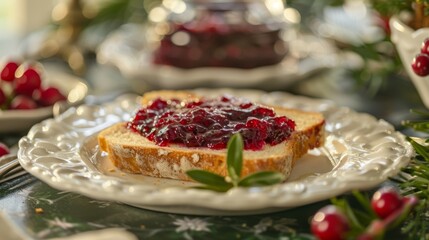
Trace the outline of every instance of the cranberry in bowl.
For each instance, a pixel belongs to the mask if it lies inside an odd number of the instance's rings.
[[[71,75],[67,74],[52,66],[34,62],[27,62],[11,59],[9,59],[0,64],[0,133],[24,132],[30,129],[30,127],[39,122],[50,117],[55,113],[59,113],[71,106],[80,103],[87,94],[88,88],[83,80]]]

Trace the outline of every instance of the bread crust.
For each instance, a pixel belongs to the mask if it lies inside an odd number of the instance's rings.
[[[173,145],[166,147],[159,146],[148,140],[139,134],[128,129],[125,123],[118,123],[98,133],[99,149],[108,153],[108,157],[117,168],[128,173],[141,174],[149,176],[185,180],[190,180],[185,172],[191,169],[202,169],[226,176],[226,149],[220,150],[214,150],[207,148],[188,148],[177,145]],[[265,146],[261,151],[245,150],[243,154],[243,160],[242,177],[258,171],[278,171],[288,177],[295,162],[309,150],[323,145],[325,132],[324,127],[325,120],[320,113],[306,112],[294,109],[274,108],[278,115],[285,115],[297,123],[296,129],[287,140],[274,146]],[[196,94],[180,91],[160,91],[145,94],[142,99],[144,106],[156,97],[162,96],[167,99],[173,97],[196,98]]]

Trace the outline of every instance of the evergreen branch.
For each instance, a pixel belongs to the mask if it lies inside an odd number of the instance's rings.
[[[419,197],[420,201],[418,204],[410,214],[402,228],[402,232],[407,235],[408,239],[426,239],[429,228],[429,218],[427,214],[429,211],[428,198],[429,200],[429,146],[428,144],[429,138],[425,139],[425,141],[417,141],[413,138],[407,136],[407,140],[411,143],[417,154],[394,180],[398,183],[403,195],[408,195],[412,194]],[[429,111],[423,111],[411,110],[414,113],[426,119],[415,121],[404,121],[403,125],[411,128],[418,132],[429,133]]]

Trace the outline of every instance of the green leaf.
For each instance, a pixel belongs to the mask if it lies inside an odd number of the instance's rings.
[[[232,187],[232,184],[227,182],[226,181],[224,177],[204,170],[194,169],[195,170],[190,170],[186,172],[187,175],[194,180],[201,183],[211,186],[223,189],[224,188]]]
[[[246,187],[253,186],[263,186],[272,185],[284,181],[285,179],[284,175],[278,172],[268,171],[260,171],[247,176],[240,181],[239,180],[238,186]]]
[[[240,175],[242,170],[243,158],[243,140],[239,133],[232,135],[228,143],[227,156],[227,167],[228,177],[224,177],[204,170],[188,170],[186,173],[190,178],[198,182],[205,184],[204,186],[198,186],[194,188],[212,190],[220,192],[227,192],[230,188],[239,186],[243,187],[258,186],[263,186],[275,184],[284,181],[284,175],[278,172],[264,171],[254,173],[240,180]]]
[[[240,134],[238,133],[237,133],[232,136],[228,142],[227,157],[227,168],[228,174],[231,178],[233,184],[236,186],[239,180],[241,173],[243,161],[243,140]]]
[[[234,186],[231,185],[227,187],[212,186],[208,185],[203,185],[199,186],[196,186],[192,188],[198,189],[209,190],[219,192],[226,192]]]

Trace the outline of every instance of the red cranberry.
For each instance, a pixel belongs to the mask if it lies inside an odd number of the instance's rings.
[[[276,115],[275,114],[273,110],[271,109],[259,107],[255,109],[252,112],[252,114],[263,117],[264,116],[268,116],[272,117]]]
[[[429,38],[426,38],[423,42],[421,48],[421,53],[428,54],[429,54]]]
[[[38,108],[36,103],[33,99],[23,95],[19,95],[15,97],[14,97],[11,103],[10,108],[12,110],[25,110]]]
[[[149,105],[148,109],[155,110],[159,109],[163,109],[168,105],[167,101],[163,100],[158,98],[159,99],[154,100],[151,104],[152,105]]]
[[[227,96],[222,96],[220,100],[223,102],[230,102],[231,101],[231,97]]]
[[[67,99],[66,98],[57,88],[53,87],[49,87],[45,89],[36,89],[33,94],[33,98],[42,106],[50,106],[54,104],[59,101],[63,101]]]
[[[41,84],[41,78],[39,74],[36,70],[32,68],[28,68],[23,74],[23,75],[18,77],[14,82],[14,92],[18,95],[25,95],[31,97],[32,97],[32,95],[35,90],[40,88]]]
[[[249,102],[245,102],[245,103],[240,104],[240,108],[245,109],[247,109],[253,106],[253,104]]]
[[[392,188],[387,188],[387,187],[381,189],[374,193],[373,197],[371,201],[371,205],[374,211],[379,217],[383,219],[387,217],[402,206],[403,204],[402,197]]]
[[[423,77],[429,75],[429,55],[421,53],[415,56],[417,57],[414,58],[412,63],[411,66],[415,74],[416,74]]]
[[[201,105],[203,102],[199,101],[195,101],[187,103],[186,103],[185,107],[188,108],[194,108]]]
[[[284,139],[282,136],[286,133],[291,134],[294,128],[295,130],[296,125],[294,121],[284,116],[279,116],[281,117],[274,117],[267,120],[272,126],[276,126],[276,128],[271,129],[271,133],[267,138],[267,142],[271,145],[275,145],[283,141]]]
[[[324,207],[317,212],[312,219],[311,224],[311,231],[318,239],[323,240],[340,240],[345,239],[347,231],[349,230],[349,226],[348,221],[345,215],[336,207],[332,205],[329,205]]]
[[[6,155],[10,153],[10,150],[4,143],[0,142],[0,157]]]
[[[15,62],[8,62],[4,67],[1,72],[1,79],[8,82],[12,82],[15,78],[15,73],[18,67],[18,64]]]
[[[267,131],[268,129],[267,124],[265,121],[255,118],[249,118],[247,121],[245,126],[250,129],[256,129],[260,135],[260,138],[264,139],[268,136]]]

